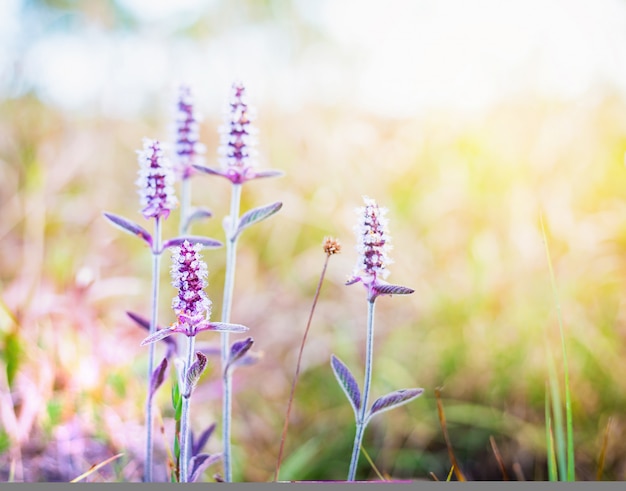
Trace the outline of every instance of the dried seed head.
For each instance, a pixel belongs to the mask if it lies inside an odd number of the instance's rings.
[[[330,237],[325,237],[323,244],[323,248],[325,253],[329,256],[337,254],[341,251],[341,244],[338,240],[334,238],[329,236]]]

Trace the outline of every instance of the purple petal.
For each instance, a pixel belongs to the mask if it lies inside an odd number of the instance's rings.
[[[358,276],[353,276],[346,281],[345,284],[347,286],[354,284],[360,281],[362,281],[362,278]]]
[[[224,177],[230,180],[228,173],[219,169],[214,168],[201,165],[193,165],[193,167],[197,170],[211,175],[215,175],[219,176]]]
[[[141,327],[149,331],[150,329],[150,321],[142,316],[141,315],[128,311],[125,313],[137,324]],[[170,359],[169,358],[173,355],[177,353],[177,343],[171,338],[167,337],[163,339],[163,340],[167,347],[166,358]],[[157,326],[157,331],[164,329],[160,326]]]
[[[221,454],[216,454],[212,455],[206,454],[200,454],[191,458],[189,462],[189,467],[191,471],[189,475],[189,482],[194,483],[200,476],[202,471],[209,466],[221,460]]]
[[[146,318],[144,317],[129,311],[127,311],[126,314],[141,327],[147,330],[151,329],[150,328],[150,321]],[[157,329],[161,329],[158,326]]]
[[[236,365],[248,352],[254,343],[253,338],[249,337],[245,339],[234,343],[233,343],[230,350],[230,355],[225,370],[227,370],[232,367]]]
[[[179,332],[183,332],[176,328],[168,328],[159,330],[145,338],[139,345],[142,346],[161,340],[173,334]]]
[[[192,244],[196,244],[199,243],[206,247],[213,248],[221,247],[223,245],[220,241],[206,237],[189,235],[187,236],[183,236],[164,241],[162,250],[167,248],[176,246],[180,246],[186,241]]]
[[[246,228],[271,216],[280,210],[282,206],[282,202],[276,202],[269,205],[258,207],[247,212],[240,218],[237,230],[235,236],[242,232]]]
[[[196,443],[192,431],[191,435],[191,439],[192,455],[195,456],[199,454],[213,433],[216,427],[216,423],[213,423],[206,429],[202,432]]]
[[[361,406],[361,396],[358,384],[346,365],[338,359],[335,355],[331,355],[331,365],[335,376],[348,398],[352,406],[354,411],[357,416]]]
[[[149,232],[142,227],[137,224],[117,215],[110,213],[104,212],[104,216],[117,227],[131,234],[139,237],[142,239],[150,246],[153,244],[152,237]]]
[[[274,177],[280,177],[285,175],[286,174],[282,171],[278,170],[269,170],[257,171],[253,173],[253,177],[251,179],[267,178]]]
[[[373,404],[369,412],[367,419],[371,418],[374,415],[405,404],[418,397],[424,392],[424,389],[418,388],[411,389],[401,389],[390,393],[377,399]]]
[[[159,365],[153,372],[151,376],[150,383],[150,388],[148,398],[148,400],[151,400],[158,389],[162,384],[164,380],[166,371],[168,364],[167,357],[165,357]]]

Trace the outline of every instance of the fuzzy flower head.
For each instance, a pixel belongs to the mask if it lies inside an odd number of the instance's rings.
[[[185,239],[181,246],[172,249],[172,260],[171,273],[173,286],[178,289],[178,294],[173,298],[172,307],[178,319],[168,329],[160,329],[150,335],[142,341],[141,346],[159,341],[175,333],[179,333],[192,337],[203,331],[232,332],[240,333],[248,331],[248,327],[238,324],[215,322],[210,322],[211,308],[211,302],[203,289],[208,285],[207,278],[208,273],[206,264],[199,253],[203,246],[200,242],[193,244]]]
[[[194,101],[190,87],[182,84],[179,88],[176,106],[175,129],[175,133],[176,171],[181,179],[187,179],[195,172],[193,165],[199,163],[201,154],[205,151],[204,145],[199,142],[199,125],[201,118],[194,107]]]
[[[388,231],[388,221],[386,217],[387,210],[379,207],[375,200],[364,197],[365,206],[357,209],[359,216],[359,220],[358,224],[355,228],[357,239],[357,244],[356,248],[359,256],[355,270],[355,276],[361,274],[383,280],[389,275],[389,271],[386,266],[392,262],[388,255],[388,253],[391,248],[390,242],[391,238]]]
[[[139,176],[136,182],[139,188],[141,211],[145,218],[167,218],[171,210],[178,205],[174,192],[174,175],[170,163],[165,156],[159,141],[144,138],[142,151],[138,151],[138,160],[140,167]]]
[[[245,87],[241,82],[235,82],[232,87],[231,96],[224,123],[219,129],[220,137],[220,146],[218,150],[222,169],[227,172],[232,182],[245,182],[256,163],[257,128],[251,123],[255,118],[255,110],[249,105]]]
[[[178,318],[179,327],[183,327],[189,333],[195,333],[197,325],[207,322],[211,313],[211,303],[204,290],[207,285],[207,267],[199,252],[202,248],[201,244],[192,244],[185,240],[182,245],[173,249],[171,272],[173,286],[178,289],[178,295],[173,299],[172,307]]]
[[[255,110],[249,105],[244,85],[240,82],[234,82],[227,110],[225,111],[224,124],[219,127],[220,145],[218,149],[220,168],[209,167],[202,165],[194,165],[195,169],[208,174],[223,177],[230,180],[232,184],[238,185],[254,179],[282,176],[284,172],[272,169],[258,170],[256,158],[258,153],[256,149],[258,129],[251,123],[255,118]]]
[[[387,210],[379,207],[375,200],[364,197],[365,206],[356,210],[359,216],[359,222],[355,228],[357,239],[357,245],[358,259],[352,277],[346,282],[347,286],[362,281],[368,292],[368,300],[372,301],[379,295],[387,293],[391,294],[395,293],[400,294],[413,293],[410,289],[403,287],[397,287],[387,284],[385,280],[389,273],[387,266],[392,262],[388,254],[391,248],[386,215]]]

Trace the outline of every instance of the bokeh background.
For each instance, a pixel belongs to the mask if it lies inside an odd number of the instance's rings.
[[[369,0],[114,0],[3,0],[0,11],[0,480],[67,481],[114,454],[124,455],[88,478],[93,481],[139,481],[142,473],[146,351],[138,346],[145,334],[126,317],[126,310],[149,315],[150,255],[143,243],[107,224],[101,212],[117,213],[150,228],[138,212],[136,151],[144,136],[169,141],[176,86],[191,83],[203,121],[200,131],[207,165],[216,164],[219,126],[232,81],[243,80],[258,114],[260,166],[284,170],[285,177],[245,184],[243,210],[278,200],[285,204],[279,214],[247,231],[240,240],[233,321],[249,325],[263,358],[257,366],[237,372],[234,412],[235,475],[238,480],[266,481],[272,478],[297,352],[324,259],[321,244],[325,235],[338,237],[345,249],[332,257],[307,344],[285,452],[282,480],[345,479],[354,432],[351,408],[330,372],[330,353],[340,356],[362,379],[366,307],[363,287],[343,285],[355,262],[353,225],[364,194],[387,207],[394,247],[390,281],[415,288],[414,296],[378,299],[373,397],[401,387],[423,387],[426,393],[413,403],[374,419],[365,436],[365,448],[382,474],[401,479],[445,479],[451,467],[437,416],[434,390],[441,387],[452,445],[468,479],[502,479],[488,438],[493,435],[512,479],[546,480],[544,401],[550,351],[561,368],[557,313],[539,217],[544,218],[569,356],[578,479],[595,479],[609,421],[603,479],[626,479],[626,92],[626,5],[625,1]],[[221,220],[228,212],[229,182],[204,175],[193,178],[193,204],[211,207],[216,217],[194,226],[193,233],[223,239]],[[205,376],[193,399],[193,426],[198,430],[220,419],[219,385],[214,371]],[[224,250],[205,251],[215,318],[219,318],[224,270]],[[157,443],[162,478],[173,433],[168,383],[157,397],[164,431]],[[163,257],[160,318],[163,325],[173,321],[167,255]],[[372,467],[362,458],[358,478],[377,479]],[[165,236],[176,234],[177,212],[166,223]],[[211,453],[220,451],[219,432],[209,444]],[[202,478],[209,481],[220,468],[215,465]],[[219,342],[207,333],[201,343]]]

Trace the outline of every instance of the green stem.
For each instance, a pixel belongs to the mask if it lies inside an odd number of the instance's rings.
[[[221,321],[226,323],[230,322],[235,277],[237,236],[235,236],[239,218],[242,184],[233,184],[229,217],[230,223],[227,231],[225,279]],[[221,339],[222,389],[223,396],[222,417],[223,461],[225,482],[232,482],[231,424],[232,404],[232,380],[230,370],[226,370],[230,348],[228,332],[221,332]]]
[[[552,289],[557,310],[563,362],[565,393],[566,426],[567,442],[567,481],[571,482],[575,481],[575,461],[573,435],[573,424],[571,398],[570,391],[568,362],[563,321],[560,303],[557,290],[556,281],[550,254],[542,215],[540,215],[542,231],[547,257],[551,280]]]
[[[180,442],[180,482],[189,482],[189,474],[188,467],[191,456],[190,455],[190,407],[192,387],[187,376],[189,370],[193,362],[194,350],[195,336],[187,336],[187,349],[185,366],[183,370],[182,385],[184,388],[182,403],[181,419]]]
[[[364,433],[367,423],[366,418],[372,374],[374,333],[374,311],[375,299],[371,299],[368,303],[367,334],[366,362],[365,369],[365,378],[361,406],[356,424],[356,431],[348,477],[348,481],[354,481],[356,475],[357,465]]]
[[[181,186],[181,195],[180,200],[181,206],[180,211],[179,230],[179,234],[183,235],[187,232],[188,226],[187,220],[189,215],[189,211],[191,207],[191,179],[188,177],[182,179]]]
[[[152,432],[153,422],[152,399],[150,392],[150,388],[151,380],[154,369],[155,347],[155,343],[150,343],[149,348],[148,371],[148,395],[146,405],[146,442],[145,457],[144,482],[152,482],[153,452],[153,436]],[[160,219],[158,216],[155,220],[153,244],[152,249],[152,293],[151,314],[149,334],[153,334],[156,330],[157,324],[159,287],[160,267],[161,229],[161,224]]]

